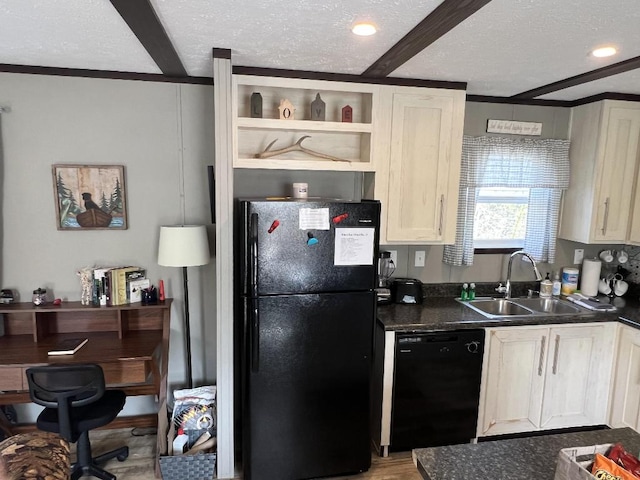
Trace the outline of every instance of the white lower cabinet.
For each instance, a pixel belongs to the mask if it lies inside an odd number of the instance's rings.
[[[640,330],[624,325],[619,325],[617,356],[611,400],[610,427],[630,427],[637,431],[640,431]]]
[[[616,323],[567,324],[544,327],[508,327],[487,329],[485,356],[478,425],[478,436],[485,436],[579,426],[605,424],[607,420],[608,397],[616,332]]]

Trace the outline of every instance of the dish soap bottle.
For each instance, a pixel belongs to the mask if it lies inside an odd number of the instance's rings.
[[[553,284],[549,277],[549,273],[547,272],[545,279],[541,282],[540,287],[540,297],[543,298],[549,298],[552,296]]]
[[[469,291],[468,288],[469,288],[467,283],[465,283],[462,285],[461,296],[461,300],[464,301],[468,300]]]
[[[552,286],[552,295],[555,297],[559,297],[561,293],[561,283],[558,272],[554,272],[554,274]]]

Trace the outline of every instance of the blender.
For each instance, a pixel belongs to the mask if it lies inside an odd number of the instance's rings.
[[[391,252],[387,251],[381,251],[379,255],[378,272],[378,284],[376,289],[377,303],[380,304],[386,304],[391,303],[391,292],[389,286],[389,279],[394,272],[396,267],[391,257]]]

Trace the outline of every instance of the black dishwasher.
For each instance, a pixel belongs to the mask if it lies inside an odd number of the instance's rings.
[[[484,345],[484,330],[459,330],[443,332],[396,334],[394,385],[391,432],[391,450],[398,451],[424,447],[466,443],[476,437],[479,396]]]

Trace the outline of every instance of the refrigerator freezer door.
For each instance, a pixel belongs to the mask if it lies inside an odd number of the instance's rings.
[[[258,338],[249,338],[247,343],[258,342],[259,362],[255,369],[245,364],[244,445],[244,478],[251,480],[288,480],[329,476],[369,469],[371,458],[369,439],[369,386],[375,295],[372,291],[352,293],[291,295],[262,297],[258,299]],[[249,344],[244,353],[245,362],[252,362]]]
[[[243,295],[260,295],[365,290],[375,289],[377,261],[380,204],[376,202],[348,203],[276,201],[242,202],[243,243],[244,249],[242,253],[244,264],[242,271]],[[253,279],[257,282],[257,289],[252,288]]]

